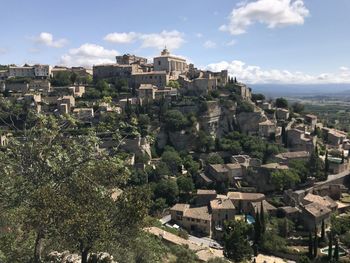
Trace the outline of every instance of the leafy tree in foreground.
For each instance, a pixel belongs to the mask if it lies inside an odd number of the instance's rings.
[[[250,260],[253,251],[249,243],[248,236],[251,231],[250,226],[246,222],[242,221],[244,220],[238,221],[233,220],[226,223],[224,229],[224,235],[223,239],[224,245],[224,254],[227,258],[236,262],[240,262],[244,260]]]

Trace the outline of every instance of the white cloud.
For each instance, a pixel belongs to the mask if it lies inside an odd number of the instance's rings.
[[[167,31],[165,30],[159,33],[145,34],[144,34],[139,37],[142,42],[141,48],[153,48],[162,49],[166,46],[168,49],[172,50],[180,48],[185,41],[184,38],[183,33],[180,32],[175,30],[171,31]]]
[[[217,46],[216,43],[210,40],[208,40],[204,42],[203,46],[208,49],[211,48],[215,48]]]
[[[202,38],[203,37],[202,33],[197,33],[194,35],[198,38]]]
[[[240,3],[237,8],[233,9],[229,17],[229,23],[221,26],[219,30],[226,31],[233,35],[236,35],[245,33],[248,27],[256,22],[264,24],[271,28],[293,25],[300,25],[304,23],[304,19],[309,15],[309,10],[305,6],[303,0],[255,0],[257,1],[246,3]]]
[[[105,36],[104,39],[105,40],[112,43],[116,43],[123,44],[130,43],[136,40],[136,38],[140,35],[134,32],[126,32],[120,33],[114,32],[116,33],[111,33]]]
[[[41,32],[38,37],[34,37],[34,41],[37,43],[45,45],[51,47],[57,48],[61,48],[67,44],[68,42],[67,40],[63,38],[54,40],[54,38],[52,34],[47,32]]]
[[[70,49],[68,53],[63,55],[60,60],[59,64],[70,66],[81,66],[90,67],[93,65],[107,63],[115,63],[115,56],[119,54],[116,50],[109,50],[99,45],[86,43],[82,45],[78,48]]]
[[[233,46],[237,43],[236,40],[232,40],[228,42],[227,41],[226,46]]]
[[[7,49],[3,48],[0,47],[0,55],[6,54],[8,51]]]
[[[141,48],[155,48],[159,50],[163,49],[165,46],[171,50],[177,49],[182,46],[185,42],[184,38],[184,34],[176,30],[168,31],[164,30],[159,33],[152,33],[146,34],[134,32],[130,32],[116,33],[118,32],[107,34],[104,38],[104,40],[109,42],[121,44],[134,42],[135,41],[139,41],[141,44]]]
[[[299,84],[316,84],[339,83],[350,83],[350,69],[344,67],[335,72],[331,73],[324,73],[316,75],[307,74],[299,71],[293,72],[286,70],[270,69],[266,70],[258,66],[248,65],[241,61],[235,60],[230,62],[224,61],[216,63],[209,64],[206,69],[214,71],[228,70],[229,74],[237,77],[241,81],[252,84],[257,83]]]
[[[341,66],[339,69],[342,71],[349,71],[349,68],[345,66]]]

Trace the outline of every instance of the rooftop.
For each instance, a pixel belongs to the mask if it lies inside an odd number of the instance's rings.
[[[234,200],[238,200],[255,201],[260,201],[264,199],[265,199],[265,195],[261,193],[253,193],[235,192],[228,192],[227,197]]]
[[[208,208],[207,206],[203,206],[201,207],[197,207],[189,208],[185,209],[184,214],[183,216],[196,219],[209,220],[211,220],[211,216],[209,213]]]
[[[332,199],[328,196],[322,196],[324,197],[317,195],[313,195],[315,194],[308,193],[304,198],[305,201],[312,203],[316,203],[318,204],[332,209],[333,208],[337,207],[337,203]]]
[[[218,194],[216,192],[216,190],[199,189],[198,189],[197,191],[197,195],[214,195]]]
[[[311,203],[304,206],[304,210],[314,217],[320,217],[328,214],[331,213],[331,210],[328,208],[324,206],[317,203]]]
[[[213,209],[235,209],[235,207],[230,199],[226,197],[227,198],[220,198],[210,201],[210,207]]]

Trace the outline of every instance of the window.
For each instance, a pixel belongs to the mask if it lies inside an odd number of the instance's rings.
[[[159,65],[161,65],[161,61],[159,59],[158,64]]]

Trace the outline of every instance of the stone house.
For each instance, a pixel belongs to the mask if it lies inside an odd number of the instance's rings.
[[[208,206],[192,207],[188,204],[184,204],[178,203],[173,206],[170,210],[171,219],[176,223],[188,231],[188,232],[193,233],[211,236],[211,214],[209,214]]]
[[[288,120],[290,115],[289,110],[281,108],[277,108],[276,111],[276,116],[277,120]]]
[[[261,214],[261,203],[263,206],[263,212],[266,214],[274,216],[276,215],[277,208],[265,200],[263,200],[259,202],[250,202],[248,206],[248,213],[254,217],[255,217],[257,213]]]
[[[79,119],[85,121],[91,121],[94,117],[94,109],[92,108],[75,108],[73,111],[73,115],[74,115]]]
[[[333,212],[335,212],[337,210],[338,204],[332,199],[328,196],[321,196],[310,193],[308,193],[303,199],[303,204],[306,205],[312,203],[316,203],[320,205],[324,206],[331,210]]]
[[[262,192],[275,191],[276,189],[275,185],[271,183],[271,174],[276,171],[289,169],[288,165],[284,165],[276,163],[268,163],[270,164],[265,164],[258,167],[251,167],[251,169],[249,169],[244,177],[244,180],[251,186],[256,187],[257,191]]]
[[[274,161],[275,161],[278,163],[288,165],[290,161],[297,160],[303,160],[305,161],[309,159],[310,153],[306,151],[296,151],[294,152],[286,152],[278,154],[274,157]]]
[[[288,147],[292,149],[292,151],[305,151],[309,152],[313,151],[314,147],[316,143],[316,137],[311,136],[310,134],[301,129],[295,128],[291,128],[293,129],[288,129],[286,130],[287,136],[287,143]]]
[[[318,203],[313,202],[303,206],[301,208],[302,213],[300,217],[301,220],[304,225],[308,230],[312,231],[316,228],[320,229],[321,226],[323,221],[324,221],[327,228],[328,224],[332,211],[332,210],[325,206],[321,205]]]
[[[230,163],[226,164],[210,164],[208,167],[208,175],[213,181],[220,182],[228,182],[232,185],[235,181],[235,178],[241,178],[243,174],[242,173],[242,169],[240,164],[236,163]]]
[[[259,123],[259,132],[258,132],[260,137],[270,138],[271,136],[275,136],[276,134],[276,130],[277,128],[276,123],[270,120],[266,120],[266,121]]]
[[[210,207],[212,219],[212,232],[214,237],[218,239],[222,237],[223,232],[223,228],[225,221],[226,221],[234,219],[236,212],[235,207],[230,199],[225,196],[224,197],[213,199],[215,200],[210,201]]]
[[[317,116],[312,114],[307,114],[306,116],[305,114],[305,119],[306,123],[310,125],[312,128],[313,129],[314,129],[317,123]]]
[[[202,206],[207,205],[213,200],[217,197],[217,194],[215,190],[198,189],[195,198],[195,202],[197,206]]]
[[[228,192],[227,195],[230,200],[231,200],[235,207],[237,212],[248,213],[249,213],[250,209],[250,203],[255,202],[260,202],[264,200],[265,200],[265,195],[260,193],[255,193],[235,192]]]

